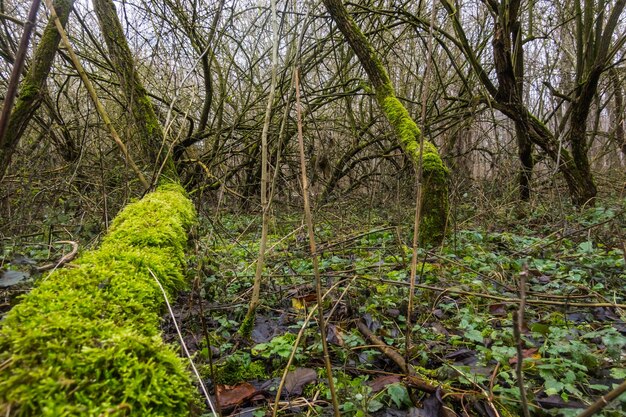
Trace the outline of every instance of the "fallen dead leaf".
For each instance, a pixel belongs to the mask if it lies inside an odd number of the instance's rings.
[[[217,388],[220,406],[222,409],[226,409],[243,404],[243,403],[256,395],[258,391],[254,386],[249,383],[245,382],[235,386],[223,385],[218,385]]]
[[[538,348],[530,348],[528,349],[522,350],[522,356],[524,359],[529,358],[535,359],[539,359],[542,357],[541,356],[538,352]],[[519,357],[515,356],[509,359],[509,364],[512,365],[516,364],[518,362],[518,358]]]
[[[380,376],[372,380],[368,384],[372,390],[372,394],[378,393],[386,388],[386,386],[392,384],[400,382],[403,379],[398,375],[383,375],[385,376]]]
[[[286,392],[289,396],[296,396],[301,395],[304,386],[317,380],[317,374],[315,370],[310,368],[297,368],[293,371],[288,372],[285,379],[285,383],[284,388]]]

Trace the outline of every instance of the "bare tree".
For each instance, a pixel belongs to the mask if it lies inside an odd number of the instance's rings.
[[[382,63],[365,36],[351,18],[341,0],[324,0],[325,6],[359,59],[369,78],[374,88],[376,98],[380,106],[399,140],[404,151],[411,159],[422,174],[423,187],[421,231],[422,240],[437,244],[444,239],[448,208],[447,170],[442,163],[437,150],[433,144],[423,139],[422,134],[404,106],[397,98],[389,76]]]

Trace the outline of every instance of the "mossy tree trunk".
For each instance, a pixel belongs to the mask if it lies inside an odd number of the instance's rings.
[[[27,74],[21,84],[17,101],[9,119],[5,136],[0,140],[0,178],[4,177],[13,155],[31,119],[42,103],[46,81],[54,61],[61,37],[57,30],[53,21],[49,21],[37,46]],[[67,24],[68,18],[75,0],[55,0],[53,3],[63,27]]]
[[[93,4],[110,57],[113,67],[124,93],[138,135],[145,160],[158,166],[164,165],[163,174],[171,178],[177,178],[175,167],[172,159],[169,155],[168,148],[165,144],[164,132],[157,117],[151,100],[139,77],[136,67],[114,4],[111,0],[94,0]]]
[[[615,68],[611,68],[610,72],[610,76],[613,88],[614,96],[613,119],[612,123],[614,126],[614,132],[611,136],[620,148],[626,158],[626,136],[624,122],[624,102],[622,86],[617,70]]]
[[[422,177],[423,193],[420,230],[421,241],[435,244],[440,243],[444,238],[448,208],[447,170],[444,165],[435,146],[430,142],[422,139],[420,130],[404,106],[397,98],[389,76],[380,59],[365,36],[348,13],[341,0],[323,0],[326,8],[355,53],[367,74],[375,92],[376,99],[395,132],[404,151],[414,163],[417,168],[420,163],[420,153],[422,158]],[[423,141],[423,149],[419,149]]]
[[[571,105],[560,125],[570,125],[561,139],[532,113],[524,102],[520,87],[523,77],[523,67],[518,67],[524,41],[522,40],[519,14],[522,9],[520,0],[509,1],[505,0],[489,2],[486,6],[494,20],[492,48],[498,83],[496,87],[481,63],[461,24],[459,6],[451,0],[440,0],[452,22],[457,39],[457,44],[491,98],[482,97],[481,101],[500,111],[515,122],[516,128],[525,133],[530,141],[539,147],[553,160],[566,182],[572,202],[578,206],[594,203],[597,191],[592,174],[588,155],[590,142],[587,132],[587,120],[598,89],[600,78],[610,64],[619,47],[626,39],[623,34],[616,35],[617,24],[626,6],[626,0],[618,0],[614,3],[574,0],[576,31],[576,87],[571,94],[560,93],[548,85],[554,94],[568,101]],[[519,154],[524,165],[521,149]]]

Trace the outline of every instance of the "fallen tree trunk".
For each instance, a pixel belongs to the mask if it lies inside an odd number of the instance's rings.
[[[127,206],[117,217],[99,249],[84,254],[68,268],[55,271],[48,276],[8,314],[0,329],[0,414],[10,416],[92,416],[109,415],[188,416],[195,396],[190,377],[183,362],[174,349],[163,342],[159,330],[160,314],[164,301],[154,274],[169,292],[184,287],[183,262],[188,229],[195,219],[195,210],[180,185],[166,184],[141,200]]]

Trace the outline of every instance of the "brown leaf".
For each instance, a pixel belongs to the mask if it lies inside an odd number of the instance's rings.
[[[530,358],[539,359],[540,355],[537,354],[538,350],[538,348],[529,348],[531,349],[526,349],[522,350],[522,357],[525,358]],[[516,364],[518,362],[518,358],[517,355],[509,359],[509,364],[512,365]]]
[[[326,339],[329,343],[343,347],[344,343],[342,335],[340,328],[333,324],[328,323],[327,328],[327,334]]]
[[[491,315],[496,316],[505,316],[508,314],[506,304],[502,303],[495,303],[489,305],[489,311]]]
[[[392,384],[400,382],[403,379],[398,375],[385,375],[376,378],[368,383],[372,390],[372,394],[377,393],[385,389],[386,386]]]
[[[297,368],[293,371],[288,372],[285,379],[285,383],[284,388],[288,395],[293,396],[301,395],[304,386],[309,383],[315,382],[317,379],[317,375],[315,370],[310,368]]]
[[[243,403],[257,394],[257,389],[249,383],[245,382],[235,386],[221,385],[217,386],[220,408],[227,409],[239,405]]]

